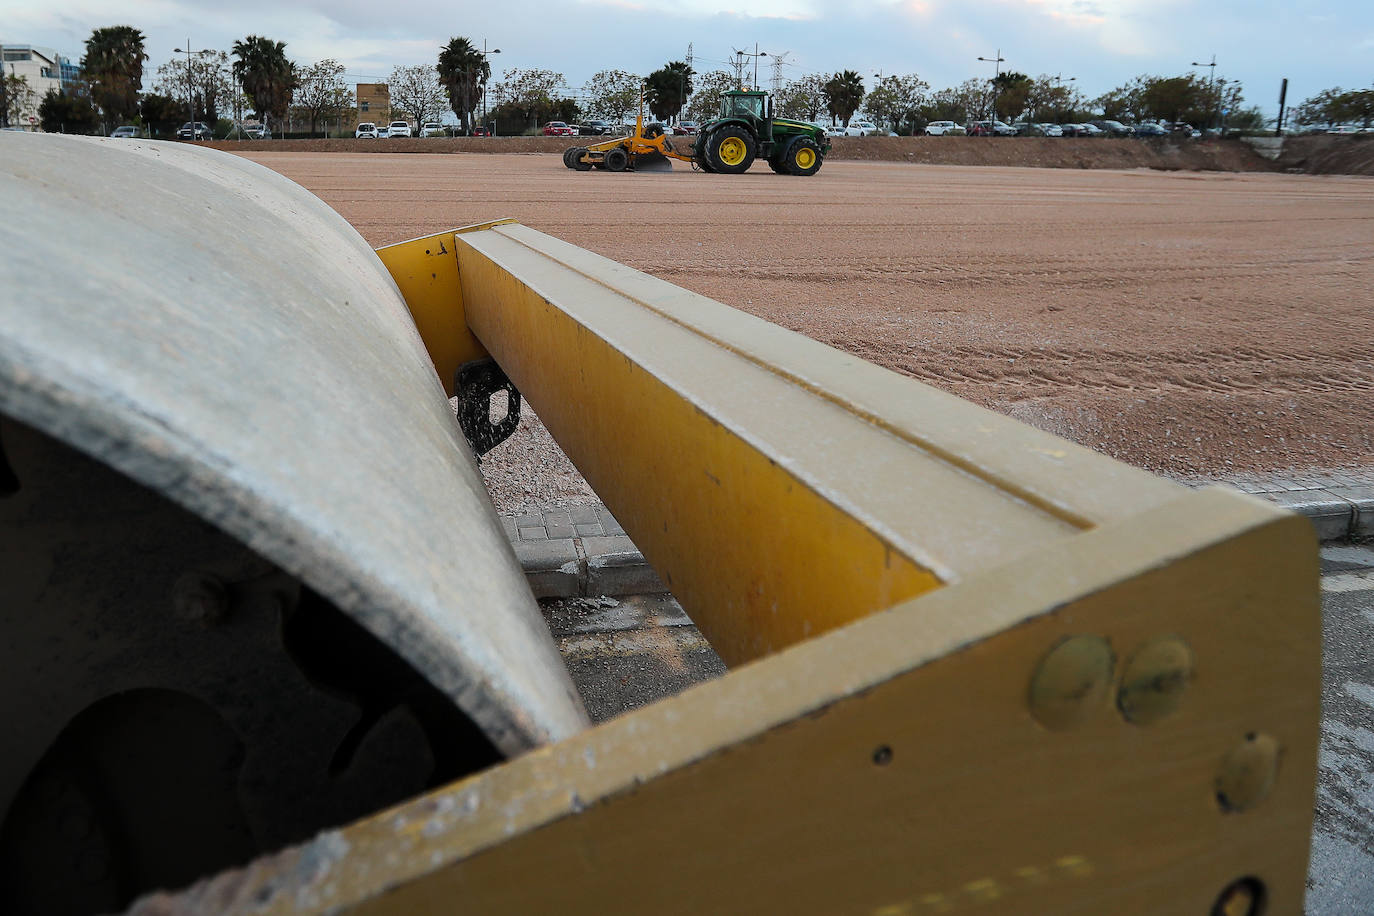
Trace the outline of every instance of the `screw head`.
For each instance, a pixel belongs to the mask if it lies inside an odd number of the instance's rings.
[[[1166,717],[1177,709],[1193,678],[1194,672],[1194,658],[1191,650],[1183,640],[1173,635],[1152,640],[1138,650],[1127,665],[1118,695],[1118,707],[1127,720],[1139,725],[1152,724]]]
[[[1256,878],[1247,876],[1232,882],[1219,895],[1211,910],[1211,916],[1260,916],[1264,911],[1266,900],[1266,893],[1263,883]]]
[[[1066,638],[1053,647],[1041,661],[1032,677],[1029,688],[1029,704],[1032,715],[1040,724],[1052,730],[1063,730],[1077,725],[1105,706],[1112,685],[1115,659],[1110,645],[1104,637],[1093,635],[1078,635]]]
[[[229,610],[228,590],[224,582],[214,575],[200,572],[188,572],[180,577],[173,586],[173,607],[178,617],[204,627],[213,626],[225,617]]]
[[[1281,754],[1279,742],[1271,736],[1263,733],[1250,733],[1224,757],[1216,782],[1216,798],[1223,812],[1238,812],[1247,810],[1264,799],[1269,794],[1277,777]]]

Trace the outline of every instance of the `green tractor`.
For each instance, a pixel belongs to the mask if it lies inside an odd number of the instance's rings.
[[[776,173],[809,176],[817,172],[830,148],[829,139],[821,127],[807,122],[773,117],[771,99],[762,91],[732,90],[724,93],[719,116],[703,125],[693,148],[692,161],[704,171],[731,174],[743,173],[748,170],[756,158],[765,158]]]

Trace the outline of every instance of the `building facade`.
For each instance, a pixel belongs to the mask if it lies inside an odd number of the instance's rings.
[[[80,67],[50,48],[14,43],[0,43],[0,64],[3,68],[5,76],[17,76],[25,79],[32,93],[30,103],[22,109],[18,121],[9,125],[35,131],[38,125],[37,108],[49,90],[61,90],[80,79]]]
[[[356,117],[358,123],[369,122],[384,125],[391,121],[391,106],[388,83],[372,84],[359,83],[356,87]]]

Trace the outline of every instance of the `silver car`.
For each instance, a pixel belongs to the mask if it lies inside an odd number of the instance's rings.
[[[961,136],[965,135],[965,130],[963,126],[959,125],[952,121],[944,120],[940,121],[933,121],[928,124],[925,129],[926,136],[937,136],[954,135]]]

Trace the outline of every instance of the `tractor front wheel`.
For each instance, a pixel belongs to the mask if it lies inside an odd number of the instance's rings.
[[[739,174],[745,172],[753,163],[756,153],[755,142],[750,133],[737,125],[728,125],[713,132],[705,151],[705,156],[713,171],[729,174]]]
[[[819,170],[822,160],[820,149],[817,143],[809,137],[797,137],[788,147],[784,154],[783,161],[787,171],[791,174],[799,176],[809,176],[814,174]]]

